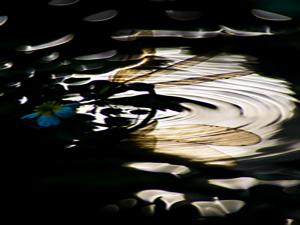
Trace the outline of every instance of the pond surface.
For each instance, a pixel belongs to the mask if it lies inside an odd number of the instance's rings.
[[[233,9],[234,1],[216,7],[208,3],[196,7],[194,2],[168,1],[146,1],[143,10],[137,11],[127,3],[112,2],[100,5],[86,1],[55,0],[24,3],[17,8],[11,3],[3,4],[0,19],[2,33],[0,51],[0,98],[4,168],[8,176],[8,210],[11,218],[36,223],[55,222],[83,222],[87,224],[111,223],[152,224],[157,222],[175,224],[290,224],[295,225],[300,223],[300,118],[299,109],[300,89],[298,57],[300,49],[299,20],[299,10],[273,5],[247,1],[238,11]]]

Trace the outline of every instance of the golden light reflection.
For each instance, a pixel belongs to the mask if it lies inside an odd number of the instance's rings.
[[[193,162],[200,162],[211,165],[235,166],[237,165],[237,161],[229,155],[228,155],[209,146],[196,144],[186,143],[166,142],[160,141],[155,144],[157,145],[156,146],[154,152],[159,153],[176,156],[188,159]]]
[[[225,53],[227,49],[218,49],[202,55],[192,55],[186,48],[159,48],[145,51],[141,56],[141,60],[135,64],[115,70],[105,74],[74,74],[65,76],[62,83],[66,88],[71,85],[78,85],[87,84],[97,80],[107,80],[127,84],[141,81],[155,85],[155,89],[158,94],[167,96],[171,99],[176,96],[187,100],[177,104],[189,110],[168,114],[168,111],[162,111],[158,110],[155,117],[159,122],[155,130],[150,134],[139,131],[123,142],[134,142],[142,149],[164,154],[172,155],[207,164],[234,166],[253,162],[283,155],[290,152],[299,150],[299,143],[291,143],[288,151],[278,151],[262,154],[256,150],[268,147],[280,148],[281,141],[270,137],[280,131],[281,123],[292,117],[295,104],[298,100],[292,97],[293,92],[289,88],[288,83],[282,80],[262,76],[246,69],[243,64],[251,63],[255,58],[248,56],[236,55]],[[167,60],[166,64],[154,69],[150,69],[144,65],[154,59],[154,55]],[[134,96],[132,92],[127,91],[115,95],[109,99]],[[211,105],[213,108],[206,107],[190,102],[190,100]],[[80,78],[79,83],[71,82],[74,78]]]
[[[258,143],[260,141],[260,137],[250,132],[238,129],[233,129],[226,127],[211,126],[198,124],[199,125],[184,125],[176,125],[165,127],[155,129],[151,134],[156,136],[156,146],[154,152],[178,156],[194,161],[203,162],[209,164],[215,164],[231,166],[236,165],[236,160],[230,156],[207,145],[223,145],[227,146],[230,145],[234,146],[251,145]],[[134,141],[136,142],[139,137],[136,135]]]
[[[156,50],[157,49],[151,48],[145,48],[140,50],[143,52],[140,54],[118,54],[114,56],[109,58],[108,61],[125,61],[136,60],[140,60],[146,57],[153,56],[155,56]]]
[[[217,150],[212,146],[206,145],[207,141],[210,137],[204,135],[204,141],[201,143],[201,132],[197,133],[194,129],[194,140],[190,139],[183,134],[177,133],[174,128],[169,130],[168,129],[153,127],[151,123],[149,129],[145,128],[136,131],[121,142],[122,144],[131,146],[133,142],[140,151],[159,153],[181,157],[193,162],[201,162],[207,164],[214,164],[226,166],[236,166],[237,162],[234,158],[227,154]],[[132,164],[134,168],[143,169],[147,171],[158,172],[168,172],[175,175],[184,172],[189,172],[184,167],[176,165],[169,165],[158,163]],[[212,143],[214,138],[216,142],[225,144],[226,140],[216,134],[216,137],[211,138]],[[180,130],[180,124],[176,127]],[[163,133],[162,137],[157,133]],[[187,132],[193,132],[191,129]],[[174,129],[175,133],[171,133]],[[238,140],[233,144],[237,144]],[[205,125],[199,125],[205,127]]]
[[[182,124],[178,125],[171,125],[167,127],[163,128],[159,128],[155,130],[152,134],[156,135],[159,141],[172,141],[182,143],[190,143],[210,145],[229,146],[236,146],[253,145],[259,143],[261,139],[259,136],[253,133],[240,129],[225,127],[209,125],[197,124]]]

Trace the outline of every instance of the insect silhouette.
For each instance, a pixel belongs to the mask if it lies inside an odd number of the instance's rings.
[[[252,145],[260,142],[260,137],[253,133],[242,129],[201,124],[181,124],[164,127],[156,127],[158,122],[155,119],[156,112],[159,105],[155,91],[155,87],[163,87],[208,82],[222,79],[226,79],[248,75],[254,73],[248,70],[210,75],[199,77],[195,77],[173,81],[165,81],[154,83],[143,83],[144,79],[163,76],[165,76],[177,71],[182,71],[206,61],[220,54],[220,50],[212,51],[200,56],[192,56],[181,61],[157,68],[150,68],[146,65],[151,60],[152,52],[148,50],[144,50],[144,54],[133,59],[141,59],[138,63],[132,66],[128,66],[117,70],[109,77],[109,81],[99,81],[100,85],[93,88],[94,97],[105,101],[110,97],[117,93],[125,92],[130,90],[139,91],[147,91],[151,97],[150,100],[152,102],[149,113],[142,122],[137,125],[127,129],[128,136],[121,141],[122,144],[129,145],[133,143],[141,149],[151,149],[155,152],[187,158],[193,161],[216,161],[222,159],[231,159],[228,155],[213,149],[208,145],[225,146],[239,146]]]
[[[118,60],[123,61],[139,61],[132,65],[117,69],[112,72],[108,80],[100,80],[88,81],[87,84],[90,84],[89,89],[81,94],[87,99],[100,99],[104,101],[113,95],[131,90],[136,91],[145,91],[149,93],[152,101],[154,101],[155,95],[155,87],[165,87],[179,85],[183,85],[215,81],[215,80],[228,79],[248,75],[253,73],[253,71],[248,70],[224,73],[188,78],[174,81],[162,81],[154,83],[148,83],[142,82],[148,78],[164,77],[177,71],[184,71],[193,66],[198,65],[218,55],[224,51],[224,49],[213,50],[201,55],[194,55],[174,63],[165,66],[155,67],[151,67],[151,63],[155,54],[155,49],[142,49],[142,54],[118,57]],[[77,82],[75,77],[75,83],[67,82],[70,77],[66,77],[62,83],[65,85],[69,86],[86,84],[86,83]]]

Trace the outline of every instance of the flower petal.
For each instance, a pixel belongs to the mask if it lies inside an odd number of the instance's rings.
[[[36,113],[33,113],[26,115],[20,118],[23,119],[31,119],[36,117],[39,115]]]
[[[66,107],[61,108],[60,110],[55,112],[54,114],[59,117],[63,118],[67,118],[73,116],[75,114],[74,110],[70,107],[64,106]]]
[[[80,106],[80,103],[71,103],[69,104],[64,105],[71,108],[74,110]]]
[[[49,116],[40,116],[37,120],[38,125],[44,127],[48,127],[58,125],[60,123],[60,119],[55,116],[51,115]]]

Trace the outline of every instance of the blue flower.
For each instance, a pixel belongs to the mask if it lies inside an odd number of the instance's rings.
[[[73,103],[64,105],[59,104],[54,101],[48,101],[39,106],[36,106],[34,111],[36,112],[21,117],[21,119],[30,119],[37,118],[37,124],[41,127],[47,127],[59,125],[61,121],[60,118],[67,118],[72,116],[76,114],[75,113],[76,108],[81,104],[77,103]]]

